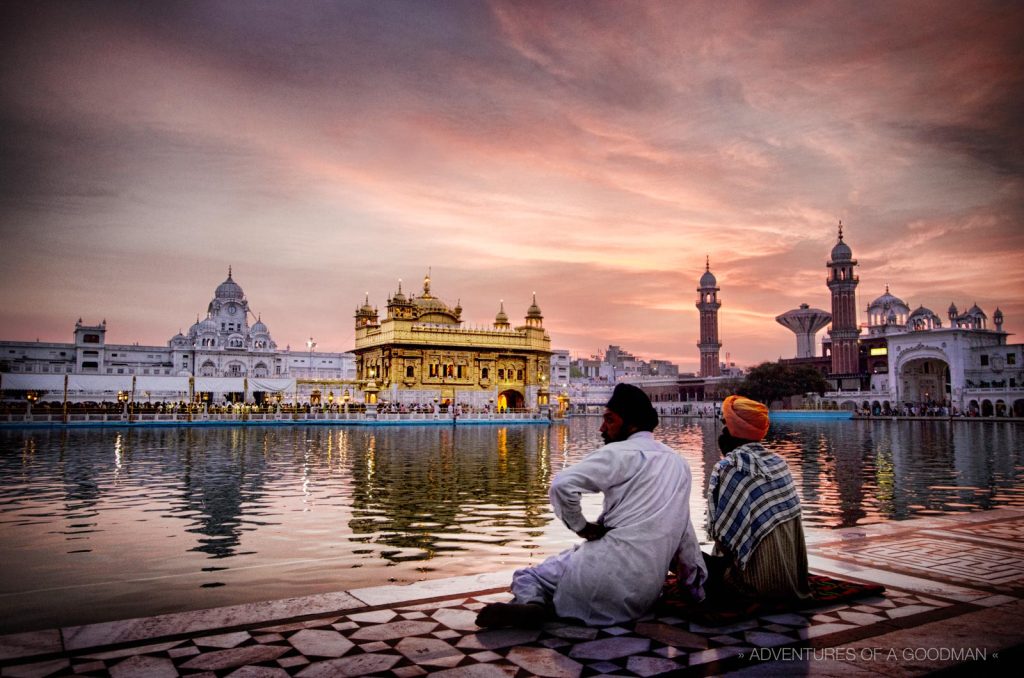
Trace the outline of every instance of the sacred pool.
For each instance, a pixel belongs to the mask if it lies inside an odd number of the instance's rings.
[[[551,477],[599,445],[599,418],[583,417],[552,425],[171,427],[67,429],[9,429],[0,431],[0,545],[5,556],[0,594],[5,613],[0,633],[148,615],[504,569],[530,564],[578,540],[553,517],[546,496]],[[831,528],[1002,506],[1024,506],[1024,430],[1016,423],[938,421],[787,421],[773,425],[768,444],[787,459],[800,490],[807,527]],[[691,507],[699,537],[705,538],[703,489],[717,453],[718,424],[710,420],[665,419],[655,434],[687,458],[694,473]],[[584,508],[596,518],[600,497],[590,497]]]

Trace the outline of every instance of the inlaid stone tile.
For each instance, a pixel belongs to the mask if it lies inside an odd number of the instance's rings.
[[[561,638],[554,637],[556,638],[546,638],[540,641],[541,645],[545,647],[552,648],[558,648],[567,646],[572,644],[572,642],[568,640]]]
[[[562,638],[573,640],[591,640],[597,637],[598,632],[597,628],[557,623],[552,623],[543,625],[543,630],[552,635]]]
[[[396,645],[395,649],[411,661],[420,665],[452,667],[459,663],[465,655],[445,641],[428,638],[417,638],[405,638]]]
[[[689,653],[676,647],[668,646],[667,647],[654,649],[654,653],[667,658],[681,658],[685,660]]]
[[[73,666],[73,671],[77,674],[83,674],[101,671],[105,671],[106,667],[104,663],[99,661],[95,661],[87,663],[77,664]]]
[[[526,629],[490,629],[474,634],[465,636],[455,645],[462,649],[481,650],[488,649],[492,650],[519,645],[535,641],[540,635],[540,630]]]
[[[171,659],[137,655],[119,662],[110,669],[111,678],[176,678],[178,673]]]
[[[466,599],[451,599],[447,600],[406,606],[404,605],[396,606],[395,610],[399,612],[414,611],[430,611],[446,607],[458,607],[463,605],[467,602]]]
[[[389,645],[383,642],[375,641],[374,642],[366,643],[359,645],[359,649],[364,652],[371,653],[380,652],[384,652],[390,649]]]
[[[55,652],[60,652],[62,648],[60,631],[56,629],[9,634],[0,636],[0,660],[6,660],[24,657],[28,657]]]
[[[708,648],[708,642],[705,637],[667,624],[649,622],[636,624],[635,630],[637,634],[653,639],[663,644],[695,650],[702,650]]]
[[[226,678],[290,678],[288,673],[284,669],[272,667],[254,666],[245,666],[229,674]]]
[[[329,625],[336,630],[341,631],[349,630],[359,628],[359,624],[352,621],[341,622]]]
[[[602,630],[606,633],[610,635],[616,636],[625,635],[631,632],[627,629],[616,626],[606,627]]]
[[[628,670],[640,676],[649,677],[675,670],[681,668],[678,662],[671,659],[650,657],[635,656],[628,659],[627,666]]]
[[[688,666],[694,666],[704,664],[729,658],[747,652],[750,648],[743,646],[731,646],[706,650],[699,652],[691,653],[688,658]]]
[[[973,604],[985,607],[992,607],[1013,602],[1018,599],[1016,598],[1004,595],[994,595],[978,600],[972,601]]]
[[[613,676],[620,675],[624,675],[624,669],[618,665],[611,662],[603,661],[588,664],[587,668],[591,671],[595,671],[603,675],[608,675]]]
[[[347,615],[348,619],[355,622],[368,623],[386,623],[393,619],[398,615],[395,611],[387,609],[373,611],[356,613]]]
[[[192,640],[197,646],[204,647],[216,647],[226,649],[236,647],[241,644],[250,639],[251,635],[243,630],[238,632],[198,637]]]
[[[516,667],[512,666],[503,666],[493,663],[486,663],[484,664],[474,664],[431,673],[432,678],[509,678],[514,675],[516,671]]]
[[[392,670],[392,672],[396,678],[413,678],[427,674],[426,670],[420,667],[414,666],[407,666],[398,668]]]
[[[780,613],[761,617],[761,619],[774,624],[780,624],[793,627],[801,627],[810,625],[809,620],[803,615],[792,613]]]
[[[296,655],[278,659],[276,663],[283,668],[290,668],[305,665],[311,663],[308,659],[301,655]]]
[[[574,646],[568,656],[577,659],[609,660],[645,652],[650,648],[650,640],[645,638],[623,637],[612,637],[585,642]]]
[[[113,659],[143,654],[153,654],[170,650],[181,645],[184,641],[179,640],[162,643],[151,644],[95,653],[84,654],[80,658],[103,660],[107,661]]]
[[[269,645],[255,645],[246,647],[215,651],[198,655],[181,665],[182,668],[215,671],[275,660],[290,649],[286,647]]]
[[[263,644],[279,642],[285,638],[280,634],[261,634],[253,636],[254,640],[259,643]]]
[[[855,628],[858,628],[852,624],[829,623],[803,628],[797,631],[798,637],[802,640],[819,637]]]
[[[323,627],[328,626],[338,620],[334,619],[315,619],[307,621],[290,623],[263,627],[255,630],[254,633],[288,633],[308,628]]]
[[[909,606],[899,607],[885,611],[887,616],[891,619],[901,618],[915,614],[931,611],[935,609],[934,607],[922,605],[907,605]]]
[[[436,622],[428,621],[404,620],[362,628],[352,633],[349,637],[356,640],[377,640],[384,641],[425,634],[439,627]]]
[[[445,626],[451,629],[470,631],[475,631],[479,628],[475,622],[477,612],[461,609],[441,608],[434,612],[431,617]]]
[[[507,655],[508,660],[525,670],[531,675],[549,678],[577,678],[583,670],[583,665],[564,655],[554,650],[546,648],[522,647],[514,647]]]
[[[22,664],[4,667],[2,670],[4,677],[10,676],[12,678],[42,678],[50,676],[56,672],[70,667],[70,661],[66,659],[54,659],[40,662],[35,662],[27,664]]]
[[[412,612],[405,612],[399,615],[404,619],[423,619],[428,616],[421,611],[414,611]]]
[[[172,658],[179,658],[197,655],[200,653],[200,649],[192,645],[181,647],[168,650],[168,655]]]
[[[740,639],[730,635],[720,635],[716,636],[713,636],[709,639],[717,643],[725,645],[734,645],[744,643]]]
[[[449,629],[442,629],[442,630],[431,633],[433,637],[445,640],[453,638],[460,637],[463,633]]]
[[[308,657],[341,657],[352,648],[354,644],[338,632],[334,631],[305,629],[296,633],[287,639],[289,643],[302,654]]]
[[[398,655],[378,654],[361,654],[313,663],[303,669],[296,675],[300,678],[327,678],[364,676],[383,672],[388,670],[402,658]]]
[[[689,631],[696,633],[702,633],[729,634],[752,629],[758,626],[757,620],[747,620],[740,622],[719,626],[707,626],[696,623],[689,623]]]
[[[775,647],[789,644],[795,642],[795,638],[772,632],[751,630],[744,633],[744,637],[747,643],[759,647]]]
[[[885,621],[884,617],[874,614],[870,614],[862,612],[846,611],[840,611],[837,614],[842,621],[854,623],[861,626]]]

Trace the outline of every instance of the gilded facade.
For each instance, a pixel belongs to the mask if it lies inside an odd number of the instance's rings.
[[[550,338],[543,326],[543,317],[535,296],[522,326],[512,327],[502,303],[492,326],[476,328],[464,326],[460,302],[453,309],[431,293],[431,279],[427,275],[421,295],[405,296],[399,283],[398,291],[388,299],[386,316],[382,319],[368,300],[355,312],[355,338],[356,372],[367,403],[393,404],[399,406],[455,405],[480,409],[534,409],[547,405],[551,351]]]

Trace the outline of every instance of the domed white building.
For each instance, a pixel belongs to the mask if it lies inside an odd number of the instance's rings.
[[[987,314],[975,303],[964,314],[952,303],[947,312],[948,325],[933,311],[922,304],[913,309],[886,286],[885,292],[867,305],[867,334],[858,340],[859,374],[832,379],[838,390],[826,396],[841,407],[866,409],[878,413],[897,409],[944,408],[970,415],[987,416],[1024,415],[1024,345],[1007,343],[1008,334],[1002,330],[1004,314],[997,308],[992,317],[993,326],[989,327]],[[839,241],[832,251],[832,260],[852,261],[852,252],[840,233]],[[857,280],[851,269],[845,272],[847,280]]]
[[[0,372],[24,375],[94,375],[121,378],[148,379],[149,388],[139,390],[160,392],[160,378],[176,377],[193,379],[195,391],[208,393],[211,400],[216,402],[225,393],[250,397],[261,390],[283,392],[281,384],[290,380],[289,395],[295,395],[296,380],[304,381],[300,394],[313,391],[309,381],[354,380],[354,356],[350,353],[315,352],[313,339],[297,351],[279,350],[266,324],[251,309],[243,289],[234,279],[230,266],[227,278],[217,286],[203,318],[197,317],[187,333],[179,332],[169,339],[166,346],[118,345],[106,343],[106,321],[94,326],[84,325],[80,318],[76,325],[73,344],[41,342],[0,342]],[[41,380],[38,390],[48,390]]]

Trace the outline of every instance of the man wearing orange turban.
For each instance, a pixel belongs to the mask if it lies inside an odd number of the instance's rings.
[[[724,458],[712,469],[708,491],[708,531],[715,544],[712,556],[708,557],[709,582],[706,588],[708,605],[753,601],[798,600],[809,596],[807,556],[802,526],[799,496],[785,460],[764,448],[761,442],[769,430],[769,412],[765,405],[745,397],[733,395],[724,400],[722,410],[725,427],[719,437],[719,446]]]

